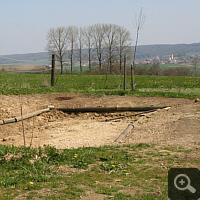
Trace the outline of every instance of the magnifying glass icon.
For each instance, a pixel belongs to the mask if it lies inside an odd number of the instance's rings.
[[[188,189],[191,193],[195,193],[196,191],[196,189],[190,185],[191,181],[189,177],[185,174],[180,174],[176,176],[174,180],[174,183],[175,187],[179,190],[183,190],[181,191]],[[182,186],[184,187],[182,187],[178,186],[177,183]]]

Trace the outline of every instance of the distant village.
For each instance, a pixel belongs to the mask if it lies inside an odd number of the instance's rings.
[[[135,60],[135,64],[140,65],[151,64],[158,63],[162,65],[163,64],[192,64],[196,58],[198,61],[197,60],[198,64],[200,59],[200,54],[191,55],[173,54],[169,55],[171,56],[158,56],[157,54],[156,58],[145,58],[137,59]],[[83,60],[82,62],[82,66],[88,66],[88,61]],[[68,66],[70,65],[69,60],[68,62],[64,62],[66,66]],[[79,64],[79,62],[75,61],[74,63],[77,67]],[[91,61],[94,65],[97,64],[97,61]],[[131,65],[133,63],[130,61],[127,63]]]
[[[200,58],[200,54],[194,55],[176,55],[176,56],[173,54],[169,56],[165,56],[161,57],[157,55],[157,57],[153,59],[149,58],[141,59],[137,59],[135,63],[138,64],[152,64],[156,62],[158,62],[160,64],[185,64],[189,63],[187,64],[193,63],[193,61],[194,61],[196,57],[197,59]]]
[[[135,60],[135,64],[140,65],[150,64],[154,64],[155,62],[161,64],[191,64],[193,63],[195,58],[197,58],[199,61],[200,55],[200,54],[192,55],[182,55],[180,54],[176,55],[172,54],[169,56],[162,56],[162,57],[157,55],[156,58],[145,58],[137,59]],[[82,61],[82,66],[88,66],[89,62],[85,60]],[[65,66],[70,66],[70,61],[63,62]],[[91,62],[94,66],[98,65],[97,62],[97,61],[92,60]],[[79,66],[79,61],[74,61],[74,65],[77,66]],[[127,63],[131,65],[132,63],[131,61],[127,61],[129,62]],[[50,65],[49,65],[50,67],[52,66]]]

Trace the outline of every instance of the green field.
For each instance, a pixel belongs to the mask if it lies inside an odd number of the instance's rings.
[[[200,97],[200,77],[186,77],[164,76],[135,76],[134,80],[135,88],[134,90],[131,90],[131,77],[127,75],[127,87],[126,91],[123,90],[123,86],[124,82],[122,75],[108,75],[107,80],[105,75],[83,75],[79,74],[69,75],[64,75],[56,74],[56,83],[54,87],[50,87],[50,81],[51,77],[50,74],[42,74],[8,73],[2,72],[0,75],[0,94],[9,95],[26,94],[47,93],[70,92],[79,93],[94,94],[98,94],[100,95],[105,94],[116,95],[114,94],[123,95],[148,96],[178,97],[185,98],[195,98]]]

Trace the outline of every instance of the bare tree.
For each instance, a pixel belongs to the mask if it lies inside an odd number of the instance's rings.
[[[120,71],[121,71],[123,62],[123,59],[125,55],[128,56],[130,55],[132,51],[131,50],[131,46],[130,48],[131,42],[131,36],[130,32],[123,27],[119,26],[118,29],[118,45],[117,50],[119,58]]]
[[[70,45],[70,49],[69,54],[71,65],[71,74],[73,70],[74,51],[75,47],[76,49],[77,44],[76,44],[78,36],[78,28],[74,26],[70,26],[67,28],[68,32],[68,38]]]
[[[110,73],[112,73],[112,64],[115,56],[117,44],[118,39],[119,35],[118,34],[118,28],[120,27],[114,24],[103,24],[103,28],[105,35],[104,39],[106,48],[108,55],[108,61],[110,69]]]
[[[59,61],[61,66],[61,74],[63,74],[63,58],[66,53],[67,49],[67,39],[68,31],[63,27],[59,27],[55,29],[53,28],[52,28],[48,31],[47,36],[48,43],[46,47],[46,50],[50,52],[51,54],[55,54]]]
[[[91,71],[91,65],[92,53],[92,49],[93,45],[94,45],[92,36],[93,34],[93,26],[88,26],[90,27],[85,27],[84,29],[85,43],[88,50],[88,57],[89,67],[89,71]]]
[[[82,55],[84,40],[84,35],[83,28],[80,27],[78,31],[78,35],[77,48],[78,46],[77,51],[79,53],[77,53],[80,66],[80,71],[82,74],[82,59],[83,55]]]
[[[101,24],[95,24],[92,28],[92,36],[94,40],[94,44],[97,57],[99,63],[99,67],[101,71],[102,63],[102,59],[104,43],[104,33],[103,28]]]
[[[135,65],[135,61],[136,57],[137,47],[139,36],[139,32],[143,26],[145,21],[145,17],[142,12],[142,7],[138,18],[136,18],[136,29],[137,27],[136,32],[136,38],[134,50],[133,55],[133,69],[131,70],[132,72],[131,77],[132,75],[132,91],[135,87],[134,82],[134,77]]]
[[[194,56],[192,62],[192,63],[194,67],[195,72],[197,75],[196,71],[197,73],[197,65],[199,61],[199,60],[198,56]]]

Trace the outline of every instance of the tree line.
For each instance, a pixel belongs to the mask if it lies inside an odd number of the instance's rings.
[[[101,71],[102,65],[106,63],[106,65],[112,74],[112,68],[114,63],[119,63],[119,70],[122,70],[122,67],[125,54],[129,59],[133,54],[131,47],[131,35],[129,31],[125,28],[121,26],[113,24],[96,24],[91,26],[83,27],[79,27],[73,26],[53,28],[49,29],[47,36],[47,42],[46,50],[57,57],[57,59],[60,63],[61,69],[61,74],[63,74],[63,64],[66,58],[70,59],[71,73],[72,73],[75,60],[79,62],[80,70],[82,74],[82,64],[83,60],[87,60],[89,67],[91,71],[92,61],[97,61]]]

